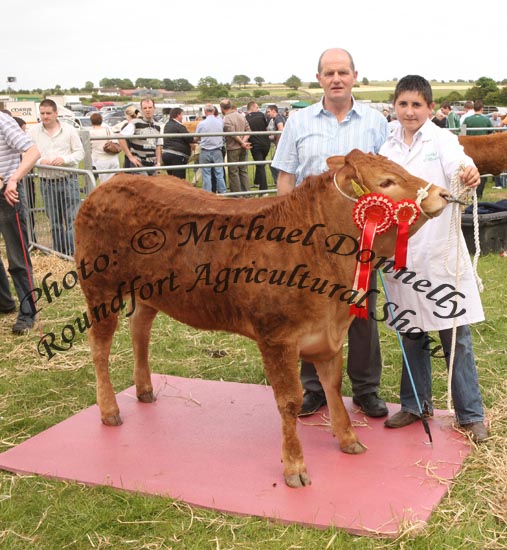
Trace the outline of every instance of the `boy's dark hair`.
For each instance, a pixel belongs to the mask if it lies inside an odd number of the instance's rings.
[[[420,93],[425,100],[428,106],[433,102],[432,91],[430,83],[423,77],[418,75],[407,75],[399,80],[396,86],[393,99],[393,103],[396,101],[400,94],[407,91]]]
[[[473,108],[475,112],[479,112],[480,110],[484,108],[484,103],[483,101],[479,99],[474,102]]]

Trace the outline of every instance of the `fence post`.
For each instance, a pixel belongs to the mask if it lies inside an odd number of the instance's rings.
[[[85,153],[84,159],[83,161],[84,169],[90,171],[93,169],[91,153],[91,146],[90,133],[86,130],[81,129],[79,133],[83,146]]]

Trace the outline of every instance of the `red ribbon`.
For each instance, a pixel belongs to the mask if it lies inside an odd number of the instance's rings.
[[[390,198],[384,195],[376,193],[370,193],[364,195],[358,199],[353,211],[353,216],[354,222],[362,231],[360,241],[360,246],[353,287],[354,290],[363,295],[368,291],[371,275],[371,264],[373,245],[376,234],[380,234],[385,232],[392,227],[394,220],[393,216],[395,204]],[[359,302],[364,302],[364,305],[352,304],[349,311],[350,315],[355,315],[360,318],[368,319],[368,299],[360,297]]]
[[[416,222],[420,215],[420,209],[414,200],[406,199],[395,204],[394,219],[398,226],[395,253],[395,260],[394,269],[397,270],[402,269],[406,267],[407,253],[409,233],[409,227]]]

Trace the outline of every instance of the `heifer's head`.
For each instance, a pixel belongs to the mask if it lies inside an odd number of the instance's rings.
[[[366,191],[387,195],[396,202],[405,199],[417,200],[424,215],[420,217],[415,229],[425,221],[424,218],[431,218],[439,215],[451,199],[450,193],[444,188],[431,184],[411,174],[397,164],[380,155],[368,154],[355,149],[345,156],[334,156],[326,160],[330,171],[335,173],[335,179],[337,186],[352,202],[358,198],[357,189],[357,184]]]

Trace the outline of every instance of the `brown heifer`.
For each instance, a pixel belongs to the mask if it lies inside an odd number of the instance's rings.
[[[184,121],[183,124],[187,129],[189,132],[190,133],[196,133],[197,126],[199,122],[199,121],[195,120],[197,121]]]
[[[465,153],[472,158],[481,175],[488,174],[497,175],[507,170],[507,132],[500,132],[486,135],[476,136],[458,136],[459,141],[464,148]]]
[[[298,369],[298,357],[315,363],[327,397],[332,427],[343,452],[356,454],[365,450],[354,432],[341,396],[341,351],[351,320],[349,310],[355,266],[354,254],[345,255],[336,244],[345,240],[347,249],[357,244],[358,230],[352,220],[352,203],[336,187],[353,197],[352,179],[374,192],[381,192],[396,200],[416,197],[416,191],[427,184],[387,159],[355,150],[345,157],[328,158],[329,172],[309,178],[288,196],[257,199],[224,198],[195,188],[175,178],[117,175],[91,193],[80,208],[75,225],[76,259],[92,325],[88,334],[97,376],[97,399],[103,423],[110,425],[122,424],[109,373],[108,360],[119,313],[129,298],[133,300],[128,311],[134,355],[134,378],[138,399],[145,403],[155,401],[147,358],[152,323],[159,310],[195,328],[239,333],[256,341],[262,354],[265,371],[273,390],[282,421],[282,454],[285,482],[293,488],[310,484],[296,430],[297,415],[303,399]],[[446,204],[447,191],[433,185],[422,205],[427,217],[437,216]],[[395,228],[375,239],[375,253],[390,257],[394,252]],[[100,256],[102,268],[93,272],[94,260]]]

